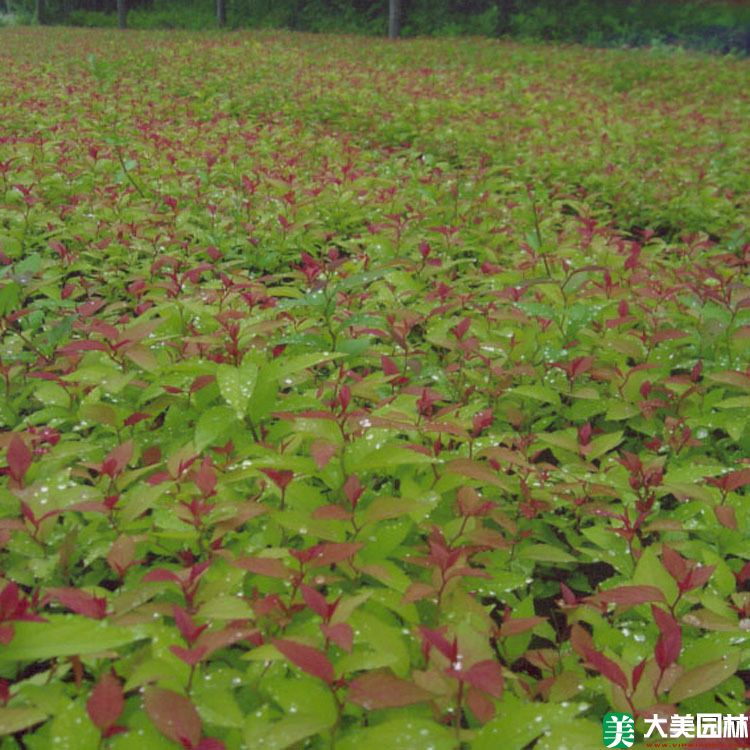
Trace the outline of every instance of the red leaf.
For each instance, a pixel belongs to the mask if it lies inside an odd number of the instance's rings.
[[[5,621],[24,621],[47,622],[44,619],[28,611],[31,602],[23,597],[17,584],[13,582],[8,582],[0,593],[0,622]]]
[[[214,495],[217,482],[216,474],[212,467],[210,457],[205,457],[202,462],[199,469],[194,476],[193,480],[205,499]]]
[[[547,621],[543,617],[535,616],[518,618],[506,620],[500,628],[499,633],[501,637],[507,637],[520,634],[527,632],[542,623]]]
[[[480,723],[484,724],[491,720],[495,714],[495,706],[483,693],[475,689],[471,688],[468,692],[467,697],[467,705]]]
[[[493,660],[485,660],[474,664],[463,674],[463,680],[473,687],[486,693],[497,699],[502,697],[504,682],[502,671],[499,663]]]
[[[314,589],[302,583],[300,589],[304,600],[308,607],[322,618],[327,621],[331,613],[329,606],[324,596]]]
[[[455,642],[451,644],[438,630],[432,629],[425,626],[420,626],[419,630],[422,637],[425,642],[436,649],[452,663],[455,661],[457,653],[457,646]]]
[[[591,437],[593,433],[593,429],[590,423],[587,423],[578,428],[578,439],[580,446],[584,447],[589,445]]]
[[[321,650],[286,639],[275,639],[273,644],[282,654],[286,658],[305,672],[322,680],[328,684],[332,684],[335,678],[334,668],[327,656]]]
[[[630,474],[636,474],[642,470],[642,463],[637,455],[627,451],[622,451],[621,457],[616,460],[623,465]]]
[[[632,671],[632,676],[631,678],[632,688],[634,692],[637,688],[643,673],[648,660],[645,657]]]
[[[221,740],[214,738],[205,738],[196,746],[195,746],[194,750],[226,750],[226,746]]]
[[[135,558],[135,541],[131,536],[125,535],[121,535],[113,543],[106,557],[109,566],[121,577],[134,562]]]
[[[351,652],[353,641],[353,631],[351,627],[348,623],[340,623],[333,625],[322,623],[320,626],[321,631],[326,638],[334,643],[347,653]]]
[[[123,421],[124,426],[132,426],[144,420],[152,417],[149,413],[141,412],[134,412]]]
[[[148,480],[147,479],[148,484],[154,486],[170,480],[171,476],[167,471],[161,471],[163,472],[158,472],[150,476]]]
[[[738,585],[743,586],[750,578],[750,562],[746,562],[743,566],[741,570],[737,573],[735,575]]]
[[[565,583],[561,582],[560,587],[564,603],[569,606],[574,606],[578,604],[578,599],[574,593]]]
[[[28,522],[35,526],[38,526],[38,521],[32,509],[23,499],[20,503],[22,515]]]
[[[199,743],[202,732],[201,720],[195,708],[189,699],[182,695],[170,690],[154,687],[150,687],[145,691],[144,702],[145,709],[149,717],[158,730],[167,738],[179,744],[186,739],[191,747]]]
[[[339,505],[326,505],[318,508],[313,512],[312,516],[314,519],[327,520],[350,520],[352,516],[352,513]]]
[[[14,435],[7,450],[7,459],[11,478],[18,484],[21,484],[26,473],[32,462],[32,452],[24,442],[18,435]]]
[[[671,615],[661,608],[652,605],[652,614],[657,625],[660,631],[661,635],[656,645],[654,655],[659,667],[662,671],[675,662],[679,656],[681,649],[681,630],[679,625]]]
[[[162,568],[158,568],[147,572],[143,579],[144,582],[169,582],[180,583],[180,580],[176,573]]]
[[[495,505],[492,501],[483,500],[477,492],[473,488],[467,487],[461,487],[457,494],[457,502],[460,514],[463,516],[483,516],[488,515]]]
[[[337,447],[332,443],[322,440],[316,440],[311,444],[310,451],[312,456],[319,470],[323,469],[337,452]]]
[[[731,472],[723,477],[725,481],[725,486],[727,491],[735,491],[746,485],[750,484],[750,469],[743,469],[743,470]]]
[[[121,683],[113,673],[105,673],[95,686],[86,704],[87,712],[92,722],[101,732],[105,732],[113,726],[119,718],[124,708],[124,696]]]
[[[689,335],[687,332],[676,329],[664,329],[653,334],[652,339],[652,344],[655,345],[664,341],[682,338]]]
[[[203,375],[195,378],[190,385],[189,392],[193,394],[206,387],[215,381],[215,375]]]
[[[400,375],[400,369],[392,359],[388,356],[382,355],[381,358],[381,368],[384,374],[388,376]]]
[[[725,527],[733,530],[737,530],[737,522],[734,508],[732,506],[722,505],[718,505],[714,507],[715,515],[720,524]]]
[[[715,569],[715,566],[694,566],[684,580],[680,583],[679,587],[681,591],[688,591],[705,585],[711,577]]]
[[[90,317],[103,307],[105,306],[107,300],[96,298],[80,304],[76,308],[76,313],[83,318],[87,318]]]
[[[131,459],[133,454],[133,441],[127,441],[112,450],[103,461],[100,469],[101,473],[113,478],[119,475],[125,468]]]
[[[66,356],[84,351],[106,351],[107,349],[104,343],[92,340],[79,340],[71,342],[64,346],[58,349],[58,354],[62,356]]]
[[[202,633],[196,645],[200,648],[205,649],[204,659],[220,649],[225,648],[241,641],[246,641],[255,646],[263,645],[263,639],[259,631],[250,629],[238,624],[231,624],[222,630],[206,631]]]
[[[476,437],[485,429],[491,426],[494,418],[493,413],[491,408],[488,408],[481,411],[474,416],[472,421],[473,435]]]
[[[351,401],[351,388],[347,385],[343,385],[339,391],[338,400],[341,407],[342,412],[346,412]]]
[[[310,561],[310,564],[315,567],[320,567],[342,562],[354,556],[364,545],[361,543],[349,543],[323,543],[316,545],[317,551]]]
[[[468,331],[470,327],[472,322],[470,318],[464,318],[461,322],[454,326],[450,329],[451,331],[457,339],[461,340],[465,335]]]
[[[619,686],[624,690],[627,690],[628,682],[624,672],[616,663],[601,653],[591,648],[585,648],[585,654],[586,660],[604,677],[609,681]]]
[[[623,586],[600,592],[592,596],[586,598],[585,601],[598,601],[620,605],[635,606],[641,604],[652,602],[664,602],[665,598],[661,590],[653,586],[645,585],[635,585],[631,586]]]
[[[397,708],[428,701],[432,698],[431,694],[414,683],[404,680],[386,672],[371,672],[356,678],[350,682],[347,695],[347,700],[361,706],[367,710],[377,710],[387,708]]]
[[[428,584],[419,582],[412,582],[405,592],[401,600],[404,604],[417,602],[429,596],[432,596],[436,594],[436,589],[432,586]]]
[[[100,598],[74,588],[52,588],[47,593],[47,599],[53,599],[57,601],[65,607],[78,614],[95,619],[103,619],[106,615],[107,602],[105,598]]]
[[[289,470],[276,470],[268,468],[265,468],[260,470],[267,476],[283,491],[293,479],[294,475],[293,471]]]
[[[356,508],[359,500],[364,491],[364,489],[359,479],[356,475],[350,475],[347,479],[344,485],[343,490],[353,509]]]
[[[687,562],[680,554],[666,545],[662,545],[662,561],[665,567],[670,574],[678,583],[683,580],[687,575],[689,570]]]
[[[204,646],[188,649],[175,645],[170,646],[170,651],[181,660],[191,667],[196,665],[207,655],[207,648]]]
[[[711,478],[707,480],[710,485],[717,487],[725,494],[732,491],[735,491],[746,485],[750,484],[750,468],[741,470],[730,472],[719,477]]]
[[[207,625],[197,626],[187,611],[177,605],[173,605],[173,617],[180,633],[185,642],[189,644],[193,643],[207,627]]]

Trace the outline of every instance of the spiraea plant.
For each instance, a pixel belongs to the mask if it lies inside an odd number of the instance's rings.
[[[750,368],[748,63],[689,55],[526,46],[486,41],[386,41],[283,34],[127,33],[16,28],[0,30],[0,389],[0,749],[5,750],[323,750],[546,750],[601,748],[601,718],[610,711],[630,713],[639,725],[653,713],[744,713],[750,684]]]

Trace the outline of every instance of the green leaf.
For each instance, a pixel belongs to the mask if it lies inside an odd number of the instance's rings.
[[[289,378],[297,373],[320,364],[346,356],[342,353],[330,352],[304,354],[285,358],[275,363],[275,378]]]
[[[407,640],[399,629],[388,624],[382,619],[360,608],[353,613],[349,622],[358,634],[357,641],[367,645],[368,652],[357,652],[343,656],[338,666],[343,671],[349,671],[347,665],[351,664],[351,672],[355,669],[374,669],[384,667],[390,667],[398,676],[406,676],[409,666],[409,653],[407,645]],[[353,666],[358,663],[358,667]]]
[[[233,695],[229,689],[220,687],[214,687],[202,680],[198,680],[191,692],[191,697],[203,721],[221,727],[242,728],[244,721],[243,713],[237,704]]]
[[[662,484],[658,489],[658,496],[672,494],[678,497],[682,496],[701,501],[711,504],[719,500],[720,494],[717,490],[711,488],[703,485],[684,482],[670,482]]]
[[[222,443],[229,437],[233,429],[236,429],[237,423],[234,411],[228,407],[219,406],[208,409],[200,416],[195,429],[195,448],[198,453],[209,446]]]
[[[23,730],[47,720],[47,713],[35,707],[0,707],[0,735],[12,734]]]
[[[51,746],[60,750],[98,750],[99,746],[100,734],[87,715],[83,700],[72,704],[54,718],[49,728],[49,732],[51,740]]]
[[[674,580],[664,567],[659,559],[653,546],[644,549],[638,561],[633,575],[632,584],[637,585],[651,585],[661,590],[668,602],[673,602],[677,595],[677,585]]]
[[[522,559],[532,560],[540,562],[561,563],[572,563],[576,562],[576,558],[572,555],[564,550],[548,544],[534,544],[520,550],[518,557]]]
[[[20,307],[21,296],[23,289],[18,283],[12,281],[0,288],[0,316],[5,316],[13,312]]]
[[[299,713],[314,716],[325,722],[326,727],[334,726],[337,716],[337,709],[335,701],[329,688],[319,680],[304,675],[297,677],[281,677],[265,682],[265,688],[274,701],[283,709],[286,714],[294,715]]]
[[[624,433],[621,431],[617,432],[598,436],[591,441],[588,452],[586,454],[586,458],[590,460],[594,460],[614,449],[622,442]]]
[[[554,390],[546,386],[528,385],[523,385],[512,389],[509,393],[551,404],[560,405],[560,397]]]
[[[225,364],[218,365],[216,377],[221,395],[235,412],[237,418],[241,419],[247,414],[247,408],[254,391],[258,377],[258,367],[254,362],[247,361],[238,367]]]
[[[602,736],[602,726],[591,721],[580,719],[574,719],[568,724],[555,726],[541,737],[534,746],[534,750],[562,750],[566,748],[573,750],[602,750],[603,745]]]
[[[750,409],[750,396],[742,396],[738,397],[733,397],[725,399],[715,405],[719,408],[744,409]]]
[[[169,740],[160,733],[151,722],[144,711],[137,711],[132,714],[128,720],[128,731],[117,735],[108,741],[108,750],[178,750],[179,746]]]
[[[373,471],[390,467],[404,465],[427,464],[432,463],[432,459],[398,444],[393,443],[374,450],[368,451],[362,455],[353,457],[348,464],[349,470],[354,473]]]
[[[676,680],[669,693],[669,702],[678,703],[684,700],[710,691],[735,674],[740,664],[740,652],[734,651],[728,653],[720,659],[701,665],[685,672]]]
[[[498,716],[487,723],[480,729],[472,745],[472,750],[521,750],[545,733],[557,728],[564,729],[573,723],[573,717],[583,709],[574,705],[528,703],[524,704],[506,701],[498,709]],[[601,731],[598,739],[601,741]],[[571,750],[577,746],[571,745]]]
[[[272,723],[259,717],[251,715],[246,721],[243,734],[245,745],[249,748],[256,748],[264,750],[283,750],[299,743],[307,738],[323,732],[329,728],[330,724],[327,718],[313,715],[287,716],[276,722]]]
[[[624,402],[613,401],[610,406],[605,415],[606,420],[619,421],[629,419],[639,414],[639,408],[635,405]]]
[[[572,453],[577,454],[579,449],[579,444],[575,430],[563,430],[563,431],[548,433],[542,433],[537,436],[540,442],[565,450]]]
[[[59,406],[66,407],[70,405],[70,397],[66,390],[56,383],[52,382],[42,382],[36,388],[34,394],[35,398],[41,403],[47,406]]]
[[[146,637],[137,627],[124,628],[110,625],[105,621],[97,621],[73,615],[48,615],[48,623],[20,622],[14,624],[15,636],[9,645],[0,650],[0,662],[35,661],[77,655],[92,654],[118,648]]]
[[[432,750],[455,750],[455,739],[452,733],[445,727],[424,719],[403,717],[362,729],[357,729],[336,743],[336,750],[407,750],[415,750],[428,747]]]
[[[209,620],[225,620],[244,619],[251,618],[253,615],[249,605],[243,600],[233,596],[222,595],[213,597],[200,607],[198,614],[200,617]]]

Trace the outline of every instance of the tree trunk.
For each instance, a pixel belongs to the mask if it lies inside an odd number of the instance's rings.
[[[46,20],[46,11],[45,0],[36,0],[35,5],[35,19],[38,24],[44,24]]]
[[[400,36],[401,24],[401,0],[389,0],[389,16],[388,35],[390,39],[395,39]]]
[[[227,16],[226,11],[226,0],[216,0],[216,11],[217,23],[219,27],[224,27],[226,24],[226,20]]]
[[[119,29],[125,29],[127,26],[127,17],[128,11],[127,4],[127,0],[117,0],[117,4],[118,26]]]
[[[503,36],[511,32],[511,19],[512,15],[515,10],[514,4],[514,0],[496,0],[497,14],[497,26],[496,30],[497,36]]]

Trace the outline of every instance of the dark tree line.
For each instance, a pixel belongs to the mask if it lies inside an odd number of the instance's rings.
[[[76,10],[85,10],[99,12],[117,12],[118,27],[124,30],[127,26],[127,15],[133,0],[65,0],[62,4],[62,8],[55,8],[66,13]],[[34,17],[37,23],[42,24],[48,22],[48,11],[47,0],[34,0]],[[138,3],[142,7],[152,5],[152,0]]]
[[[403,34],[428,35],[448,32],[501,36],[511,35],[529,38],[599,44],[636,45],[650,44],[655,39],[713,50],[750,52],[750,11],[747,0],[0,0],[0,7],[35,15],[39,23],[75,21],[72,14],[82,12],[115,14],[120,28],[127,28],[129,11],[152,10],[171,14],[168,27],[181,27],[183,19],[191,20],[193,28],[212,24],[235,27],[271,26],[310,31],[324,30],[363,31],[367,33],[385,33],[394,40]],[[719,9],[725,20],[718,24]]]
[[[64,15],[77,10],[110,13],[117,13],[119,28],[127,28],[128,10],[153,7],[153,0],[34,0],[34,15],[38,23],[48,22],[50,8],[54,9],[56,16]],[[387,14],[387,30],[389,38],[396,38],[401,35],[402,21],[405,8],[409,4],[409,0],[352,0],[351,5],[356,11],[363,14],[382,13]],[[494,3],[498,9],[498,17],[503,20],[499,25],[499,32],[509,26],[510,14],[515,0],[436,0],[436,11],[440,12],[448,9],[454,12],[470,13],[485,9]],[[228,14],[228,7],[234,0],[205,0],[215,3],[215,15],[217,26],[222,27],[227,26]],[[309,3],[304,0],[276,0],[279,6],[291,6],[292,16],[299,15]],[[244,5],[252,6],[253,0],[237,0],[234,4],[240,7]],[[195,3],[186,2],[186,7],[190,8]],[[3,0],[9,5],[9,0]]]

